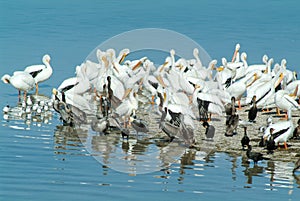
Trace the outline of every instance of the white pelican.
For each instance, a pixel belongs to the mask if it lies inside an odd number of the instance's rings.
[[[130,50],[126,48],[124,49],[122,49],[119,53],[118,58],[117,56],[116,61],[120,64],[124,61],[125,57],[130,53]]]
[[[264,71],[266,69],[268,62],[268,57],[267,55],[263,55],[262,59],[263,63],[264,64],[256,64],[248,65],[248,68],[246,70],[246,74],[247,74],[252,71],[255,70]]]
[[[71,93],[67,91],[66,93],[64,92],[59,92],[57,89],[53,88],[52,93],[54,96],[54,100],[58,98],[61,101],[66,103],[67,104],[74,106],[79,109],[83,111],[87,114],[92,114],[92,109],[88,101],[81,95],[79,95],[75,93]]]
[[[237,80],[245,76],[246,74],[245,72],[248,67],[247,60],[247,55],[244,51],[241,55],[241,60],[243,64],[243,65],[238,66],[236,71],[236,75],[234,79],[235,80]]]
[[[229,86],[226,90],[230,95],[235,97],[238,102],[239,109],[241,109],[241,104],[240,102],[241,98],[246,91],[247,87],[251,86],[251,84],[255,82],[257,79],[257,75],[255,72],[253,75],[249,74],[244,78],[236,82],[235,82]],[[253,77],[254,77],[253,81],[251,83],[247,84],[247,83],[250,79],[251,81]]]
[[[268,139],[270,136],[270,129],[273,128],[274,130],[273,134],[275,143],[279,145],[279,143],[284,143],[285,149],[287,149],[287,143],[286,143],[293,135],[294,128],[295,128],[291,119],[287,121],[280,121],[276,123],[272,124],[269,125],[266,129],[263,136],[263,139]],[[290,119],[290,116],[289,117]]]
[[[232,84],[234,77],[235,79],[236,73],[236,68],[230,68],[227,66],[227,62],[226,58],[222,58],[222,64],[224,65],[216,69],[218,71],[215,76],[215,80],[219,82],[222,86],[223,89],[227,88]]]
[[[38,94],[38,85],[39,83],[49,79],[51,76],[53,72],[53,70],[50,64],[50,60],[51,60],[50,56],[47,54],[45,55],[44,55],[42,60],[43,62],[43,64],[41,65],[34,65],[26,67],[24,71],[30,74],[31,74],[35,81],[36,85],[36,94]]]
[[[195,58],[196,59],[193,67],[195,67],[197,69],[201,68],[202,67],[203,67],[202,63],[199,57],[199,51],[196,47],[193,51],[193,55]]]
[[[123,96],[124,96],[125,92],[124,84],[118,79],[113,75],[112,74],[110,75],[98,77],[97,82],[95,86],[96,90],[101,93],[103,92],[103,86],[106,85],[107,85],[107,77],[110,76],[111,78],[111,88],[113,91],[114,96],[115,96],[120,100],[122,100]]]
[[[286,83],[288,84],[295,80],[296,80],[293,72],[287,69],[286,67],[286,63],[287,63],[286,59],[282,59],[280,67],[281,67],[281,72],[283,72],[286,78]]]
[[[270,81],[269,82],[263,83],[255,88],[252,88],[247,91],[246,105],[247,103],[248,105],[251,101],[253,96],[255,95],[257,99],[257,106],[264,106],[267,99],[271,98],[269,97],[275,94],[275,88],[280,84],[284,77],[283,73],[277,73],[275,77]]]
[[[235,49],[231,62],[239,62],[239,53],[240,45],[238,42],[235,47]]]
[[[19,99],[22,91],[24,92],[24,99],[25,101],[26,97],[28,91],[33,89],[35,85],[35,81],[34,79],[29,73],[21,71],[18,71],[14,72],[12,76],[11,76],[7,74],[3,75],[1,79],[4,83],[9,84],[11,84],[14,88],[18,89],[19,93]]]
[[[158,92],[164,95],[163,100],[159,100],[163,102],[161,105],[163,109],[164,108],[166,107],[168,109],[167,118],[166,116],[167,120],[169,120],[174,119],[174,115],[181,113],[181,114],[185,115],[189,115],[192,119],[196,119],[195,115],[194,114],[190,107],[187,105],[188,101],[186,100],[184,104],[179,104],[183,102],[184,101],[180,100],[182,97],[180,95],[173,98],[171,95],[170,89],[164,89],[163,92],[159,90]],[[161,89],[160,87],[159,89]]]
[[[218,95],[211,94],[208,92],[201,92],[199,91],[203,90],[204,86],[195,85],[195,90],[193,94],[193,104],[198,107],[200,119],[201,120],[206,121],[211,119],[208,117],[208,113],[219,114],[217,115],[222,115],[222,112],[224,109],[223,103]]]
[[[288,111],[293,110],[300,110],[300,106],[291,96],[288,91],[284,90],[280,90],[275,93],[275,102],[276,106],[280,109],[286,110],[287,112],[285,116],[285,119],[292,118],[288,116]],[[297,90],[298,92],[298,87]]]
[[[86,68],[84,68],[81,66],[77,66],[76,69],[76,75],[78,76],[65,79],[59,86],[57,89],[58,91],[63,92],[73,92],[81,95],[91,89],[91,85],[88,78],[85,73]]]
[[[120,105],[116,108],[116,115],[117,113],[120,117],[124,118],[124,125],[126,128],[126,124],[125,123],[127,118],[128,122],[130,120],[130,116],[134,116],[135,115],[138,108],[138,101],[136,98],[136,88],[133,88],[132,90],[131,88],[128,98],[124,99]]]
[[[298,85],[298,89],[296,94],[294,94],[298,97],[299,101],[299,105],[300,103],[300,80],[296,80],[292,82],[287,85],[285,89],[286,90],[290,93],[296,92],[295,91]]]

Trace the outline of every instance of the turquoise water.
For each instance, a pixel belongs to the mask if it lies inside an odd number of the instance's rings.
[[[31,64],[40,63],[41,57],[45,52],[51,54],[54,71],[52,78],[40,85],[40,93],[49,97],[53,88],[66,78],[75,74],[75,66],[81,64],[92,50],[101,43],[118,34],[135,29],[148,28],[160,28],[172,30],[185,35],[200,44],[211,56],[219,61],[222,57],[231,58],[236,42],[241,43],[241,51],[247,51],[249,64],[261,62],[262,55],[266,53],[278,63],[283,58],[287,59],[289,68],[299,72],[298,62],[300,42],[300,32],[299,1],[253,1],[249,2],[233,1],[190,1],[172,2],[154,1],[142,3],[138,1],[71,1],[56,1],[42,2],[33,0],[25,1],[8,1],[0,0],[0,74],[11,73]],[[27,122],[22,119],[2,119],[0,129],[0,200],[158,200],[180,200],[184,199],[197,200],[233,200],[250,199],[263,200],[267,197],[273,200],[299,200],[299,182],[289,174],[279,173],[283,170],[290,170],[293,164],[265,162],[259,163],[258,167],[244,163],[242,157],[229,155],[225,153],[213,153],[205,159],[192,152],[185,154],[182,160],[171,165],[169,170],[135,175],[118,172],[102,165],[89,154],[81,143],[78,134],[63,130],[57,114],[52,114],[45,119]],[[17,103],[17,91],[10,86],[1,84],[0,99],[0,109],[8,104],[14,107]]]

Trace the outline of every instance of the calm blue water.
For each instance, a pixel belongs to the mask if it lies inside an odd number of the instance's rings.
[[[57,0],[43,2],[34,0],[22,1],[10,1],[0,0],[0,75],[22,69],[27,65],[39,63],[43,54],[47,53],[51,54],[54,71],[52,78],[40,85],[40,93],[49,97],[53,88],[66,78],[74,75],[76,65],[81,64],[92,50],[102,42],[122,32],[143,28],[161,28],[176,31],[189,37],[201,45],[212,57],[220,61],[221,57],[231,58],[236,42],[241,43],[241,52],[246,51],[248,55],[248,63],[261,63],[261,56],[266,53],[278,63],[283,58],[287,59],[289,68],[299,72],[300,22],[299,10],[300,2],[295,0],[285,1],[256,1],[243,2],[235,0],[231,1],[182,1],[164,2],[155,0],[150,2],[130,1],[76,1]],[[276,200],[298,200],[300,195],[297,181],[289,175],[280,177],[273,173],[285,166],[291,168],[292,164],[274,164],[266,162],[260,163],[258,167],[248,166],[242,163],[242,158],[228,155],[224,153],[214,153],[207,160],[199,159],[191,153],[187,154],[185,162],[172,164],[169,174],[163,171],[139,175],[130,175],[112,170],[103,166],[90,155],[81,144],[76,133],[60,131],[58,116],[54,114],[42,122],[32,122],[27,124],[22,120],[1,120],[0,131],[0,200],[150,200],[176,200],[180,199],[199,200],[233,200],[250,199],[263,200],[267,197]],[[17,105],[17,92],[10,86],[1,84],[0,99],[0,108],[7,104]]]

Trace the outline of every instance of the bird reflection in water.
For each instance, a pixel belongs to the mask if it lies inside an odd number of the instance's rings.
[[[247,178],[247,182],[245,183],[249,184],[253,184],[253,180],[252,177],[254,176],[258,176],[262,174],[264,170],[264,167],[257,165],[258,164],[253,165],[253,167],[250,166],[250,163],[246,162],[248,161],[247,157],[242,157],[242,166],[246,168],[243,170],[244,174]]]
[[[41,95],[28,95],[25,102],[25,100],[21,101],[23,102],[18,102],[16,106],[7,105],[2,109],[3,113],[3,119],[7,122],[7,126],[8,126],[14,129],[24,129],[28,130],[33,126],[40,127],[44,124],[49,124],[52,119],[53,114],[50,108],[52,107],[53,103],[47,96]],[[24,124],[20,124],[20,121],[24,121]]]
[[[83,147],[82,142],[84,142],[87,136],[87,132],[81,129],[73,129],[75,128],[69,126],[57,125],[55,130],[54,133],[54,141],[55,145],[54,148],[55,154],[60,155],[65,155],[72,154],[70,155],[75,155],[77,154],[81,156]]]

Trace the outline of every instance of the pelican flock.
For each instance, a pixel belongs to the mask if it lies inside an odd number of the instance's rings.
[[[192,147],[196,145],[196,123],[202,124],[209,128],[209,121],[213,122],[213,115],[223,118],[226,125],[225,136],[232,137],[237,133],[237,127],[240,121],[239,112],[243,109],[248,111],[247,125],[255,124],[255,118],[260,113],[270,109],[277,109],[277,114],[281,115],[280,111],[285,111],[284,119],[265,128],[264,139],[273,139],[277,146],[283,144],[287,150],[287,142],[293,135],[295,127],[292,121],[292,111],[299,110],[300,82],[297,78],[296,73],[289,70],[285,59],[273,66],[274,59],[263,54],[262,64],[248,64],[246,52],[239,53],[241,46],[237,44],[230,62],[226,58],[222,58],[221,66],[217,67],[217,60],[212,60],[206,68],[201,61],[198,48],[193,50],[193,58],[176,58],[176,51],[171,49],[163,64],[155,66],[154,62],[146,57],[139,58],[135,60],[126,60],[126,56],[130,54],[130,49],[123,49],[118,53],[113,49],[95,51],[98,61],[86,61],[76,67],[76,76],[66,79],[52,91],[53,108],[60,114],[64,124],[75,126],[90,123],[95,132],[104,132],[109,135],[110,120],[117,120],[119,129],[125,131],[132,127],[138,132],[146,133],[151,131],[147,126],[148,122],[143,119],[143,114],[150,112],[156,114],[157,128],[163,132],[172,140],[176,138],[182,140],[187,146]],[[24,91],[24,100],[28,92],[35,87],[38,94],[38,84],[50,78],[52,74],[49,55],[44,55],[43,64],[26,67],[24,71],[14,72],[13,76],[3,75],[2,82],[10,84],[20,91]],[[248,145],[248,154],[255,163],[262,158],[255,158],[248,141],[243,144],[243,149]],[[245,123],[242,124],[244,128],[246,133]]]

